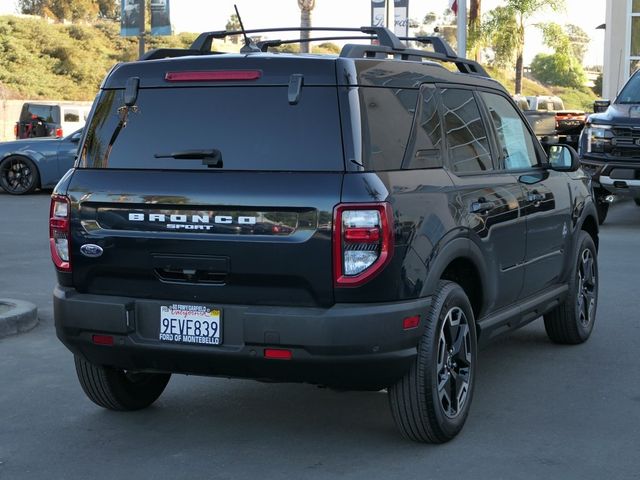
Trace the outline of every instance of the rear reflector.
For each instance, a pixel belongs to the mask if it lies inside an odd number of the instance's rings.
[[[292,357],[292,353],[290,350],[282,349],[264,349],[264,357],[270,359],[290,360]]]
[[[414,316],[408,317],[403,320],[403,329],[405,330],[412,329],[418,327],[420,320],[420,319],[419,315]]]
[[[232,81],[243,80],[241,81],[256,80],[261,78],[261,70],[219,70],[217,71],[196,71],[174,72],[167,72],[165,76],[165,80],[171,82],[225,81]]]
[[[114,340],[113,336],[107,335],[93,335],[92,338],[92,342],[95,344],[100,345],[111,346],[114,344]]]

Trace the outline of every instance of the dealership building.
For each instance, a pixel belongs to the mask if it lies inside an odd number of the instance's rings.
[[[603,98],[613,100],[631,74],[640,67],[640,0],[607,0],[606,11],[606,22],[603,88]]]

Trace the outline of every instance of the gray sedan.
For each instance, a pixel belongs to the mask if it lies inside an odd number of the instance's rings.
[[[0,143],[0,187],[10,194],[27,194],[38,188],[53,188],[59,180],[73,165],[77,152],[78,144],[82,134],[82,129],[62,138],[44,138],[20,140]]]

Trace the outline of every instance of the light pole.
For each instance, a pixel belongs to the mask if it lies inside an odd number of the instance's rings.
[[[466,58],[467,34],[467,0],[458,0],[457,3],[458,10],[457,13],[457,37],[458,53],[457,51],[459,57]]]

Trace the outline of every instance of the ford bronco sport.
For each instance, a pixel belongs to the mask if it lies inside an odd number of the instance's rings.
[[[157,400],[173,373],[312,383],[336,388],[388,390],[392,416],[404,437],[423,442],[446,442],[460,431],[469,412],[476,381],[478,344],[541,317],[551,341],[570,344],[585,342],[594,327],[598,289],[596,213],[588,180],[578,168],[578,155],[567,146],[552,147],[549,159],[507,92],[476,63],[459,57],[440,38],[419,38],[434,50],[410,49],[385,28],[350,29],[378,40],[378,45],[346,44],[338,57],[267,52],[281,41],[247,42],[240,55],[211,52],[211,40],[239,32],[202,33],[190,49],[151,51],[138,61],[116,66],[104,80],[84,133],[75,167],[60,181],[52,196],[50,222],[51,251],[59,284],[53,293],[57,336],[73,352],[79,381],[90,400],[111,410],[141,409]]]

